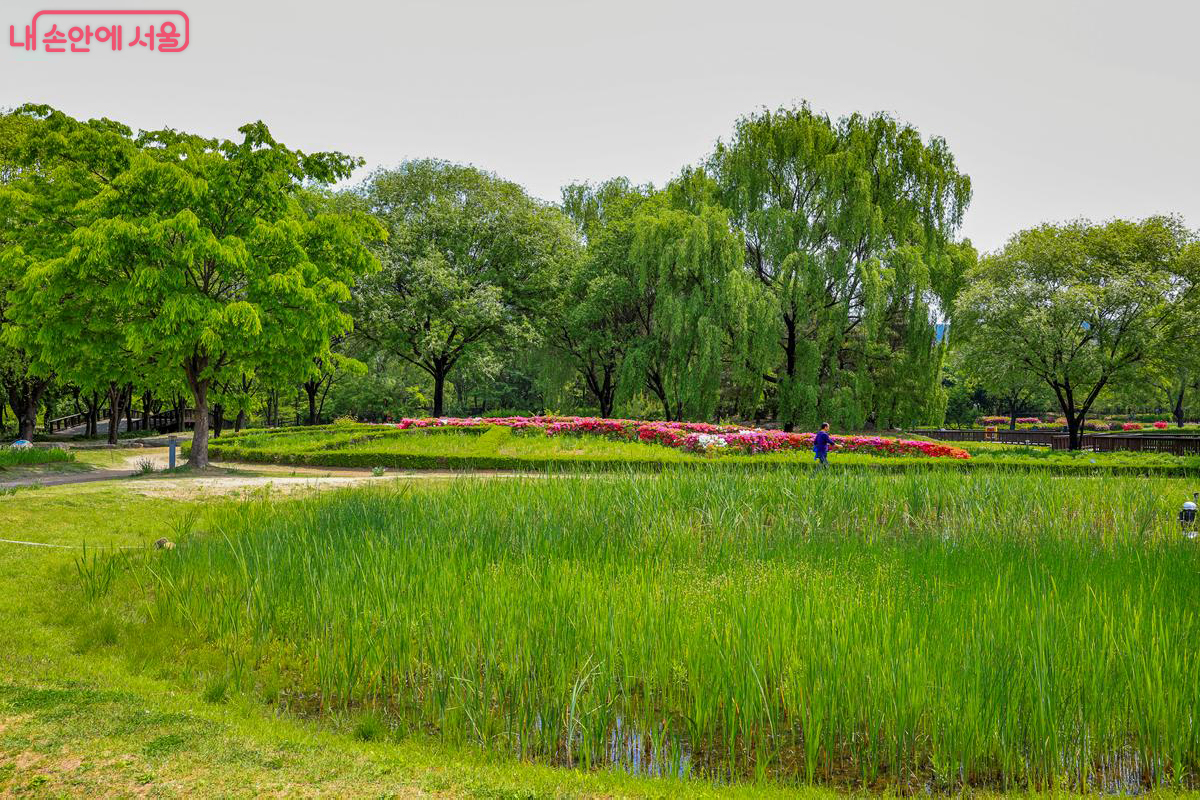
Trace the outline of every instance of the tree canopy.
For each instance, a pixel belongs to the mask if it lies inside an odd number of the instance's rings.
[[[970,180],[958,171],[952,154],[941,138],[922,139],[918,131],[885,115],[852,115],[837,121],[802,105],[752,114],[738,121],[731,140],[720,142],[707,164],[719,187],[718,196],[745,237],[744,267],[770,294],[775,310],[777,355],[766,378],[774,385],[777,417],[788,427],[827,418],[843,426],[906,424],[923,420],[939,387],[940,357],[932,329],[938,313],[952,305],[966,261],[950,247],[970,197]]]
[[[433,382],[432,413],[439,417],[444,411],[446,377],[466,360],[486,365],[502,342],[534,341],[540,336],[534,322],[566,270],[580,256],[579,241],[568,219],[556,208],[532,199],[520,187],[476,168],[420,159],[373,175],[362,191],[368,208],[388,227],[389,238],[377,251],[384,269],[361,285],[355,296],[360,335],[427,373]]]
[[[188,463],[206,466],[210,390],[224,378],[270,365],[289,364],[298,379],[308,374],[316,358],[328,356],[330,339],[351,329],[351,319],[341,308],[355,279],[378,268],[365,243],[383,236],[382,228],[365,213],[306,213],[297,198],[305,184],[330,184],[349,176],[359,161],[339,153],[304,154],[279,144],[261,121],[242,126],[239,140],[208,138],[168,130],[133,133],[124,126],[106,121],[82,123],[45,106],[30,106],[18,112],[32,121],[20,161],[30,172],[10,187],[26,198],[30,226],[56,226],[56,209],[69,208],[75,215],[53,249],[21,244],[7,250],[9,263],[19,265],[22,276],[12,295],[12,324],[6,339],[34,354],[35,372],[66,369],[112,380],[121,363],[140,365],[163,380],[183,380],[195,405],[195,431]]]
[[[958,314],[960,335],[968,337],[973,357],[988,362],[994,372],[1021,371],[1043,382],[1053,394],[1068,423],[1071,448],[1077,448],[1085,416],[1104,390],[1139,378],[1139,370],[1160,348],[1186,341],[1194,348],[1197,335],[1188,321],[1189,307],[1195,303],[1200,270],[1200,249],[1193,234],[1175,217],[1152,217],[1139,222],[1118,220],[1102,224],[1080,221],[1059,225],[1045,225],[1016,234],[1000,252],[984,259],[969,274]]]
[[[1077,445],[1085,415],[1113,409],[1169,411],[1181,426],[1200,375],[1195,338],[1183,315],[1195,292],[1196,238],[1178,218],[1047,225],[1017,234],[1003,249],[982,257],[957,234],[972,193],[946,142],[882,113],[831,118],[803,104],[745,115],[705,159],[658,188],[623,178],[569,184],[553,204],[484,169],[432,159],[411,160],[347,186],[361,161],[338,152],[304,153],[279,144],[261,121],[246,125],[230,140],[167,130],[139,132],[108,118],[82,121],[43,105],[0,114],[0,389],[25,439],[34,435],[38,412],[81,415],[91,436],[106,406],[111,442],[141,405],[141,426],[184,425],[189,405],[196,411],[191,463],[206,464],[210,413],[217,436],[229,414],[238,430],[254,415],[269,425],[318,421],[342,414],[378,420],[402,414],[562,412],[697,420],[768,419],[788,429],[828,420],[841,429],[881,429],[940,422],[998,412],[1016,416],[1059,404]]]

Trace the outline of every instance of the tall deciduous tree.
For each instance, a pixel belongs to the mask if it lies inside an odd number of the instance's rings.
[[[522,188],[476,168],[432,160],[407,161],[397,169],[375,173],[362,191],[369,207],[389,228],[388,244],[378,250],[384,269],[356,292],[358,331],[378,346],[426,372],[433,381],[432,413],[438,417],[444,412],[446,378],[465,360],[488,361],[498,343],[537,339],[537,322],[565,266],[579,257],[578,237],[560,210],[531,199]]]
[[[637,212],[653,193],[652,187],[636,186],[625,178],[616,178],[597,185],[573,184],[563,189],[563,209],[579,228],[586,244],[586,252],[563,282],[552,311],[547,320],[547,338],[553,348],[566,355],[579,374],[588,393],[594,399],[602,417],[611,417],[619,390],[618,383],[625,354],[638,334],[640,320],[649,319],[653,296],[643,291],[639,268],[631,258]],[[642,387],[642,375],[632,377],[633,386]]]
[[[352,321],[340,308],[355,280],[378,267],[365,242],[383,235],[382,228],[365,214],[309,214],[296,197],[306,183],[328,184],[349,176],[359,161],[339,153],[304,154],[279,144],[260,121],[240,128],[241,140],[212,139],[166,130],[133,134],[124,126],[81,123],[47,107],[30,107],[23,110],[40,128],[30,139],[28,163],[69,175],[94,173],[102,188],[79,208],[82,215],[66,253],[21,252],[26,272],[14,294],[15,340],[36,352],[42,364],[79,367],[77,356],[92,338],[106,337],[130,359],[160,374],[162,382],[182,377],[194,406],[195,422],[189,465],[207,466],[210,391],[225,379],[253,370],[263,361],[297,364],[306,373],[315,358],[328,355],[330,338],[348,331]]]
[[[1020,370],[1042,381],[1053,394],[1068,423],[1071,449],[1078,449],[1085,415],[1107,387],[1140,378],[1149,357],[1168,343],[1188,342],[1194,349],[1198,339],[1188,316],[1197,299],[1200,276],[1200,247],[1178,218],[1154,217],[1138,222],[1116,220],[1099,226],[1085,221],[1039,227],[1016,234],[999,253],[982,260],[971,273],[958,314],[958,330],[976,344],[971,349],[976,358],[991,360],[995,372]]]
[[[777,317],[778,357],[767,379],[775,384],[779,417],[787,427],[824,418],[849,426],[894,424],[917,421],[939,389],[940,349],[935,342],[933,324],[939,310],[951,305],[965,262],[947,251],[970,197],[970,181],[959,172],[943,139],[925,139],[913,128],[884,115],[853,115],[836,122],[803,106],[753,114],[738,121],[731,140],[719,144],[708,164],[720,187],[720,198],[745,236],[745,269],[771,293]]]
[[[713,418],[725,379],[738,389],[748,411],[757,405],[764,365],[763,323],[768,312],[763,291],[741,269],[744,245],[741,234],[731,229],[728,213],[712,201],[712,182],[702,171],[686,171],[665,190],[641,205],[633,221],[633,236],[628,258],[638,271],[638,288],[643,300],[637,304],[637,333],[625,352],[621,384],[627,393],[633,385],[632,375],[641,376],[647,389],[661,402],[667,420]]]

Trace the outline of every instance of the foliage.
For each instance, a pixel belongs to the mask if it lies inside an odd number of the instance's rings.
[[[666,190],[640,206],[633,221],[632,242],[627,258],[638,271],[638,291],[645,298],[634,336],[627,348],[620,368],[618,400],[627,399],[640,380],[661,405],[666,420],[711,419],[716,412],[724,380],[731,383],[743,409],[756,409],[762,385],[764,320],[768,317],[764,294],[741,270],[741,236],[731,230],[727,212],[711,202],[712,184],[702,173],[686,173]]]
[[[359,162],[339,153],[304,154],[277,143],[262,122],[242,126],[240,141],[213,139],[166,130],[138,134],[114,123],[81,123],[47,107],[28,107],[22,112],[37,121],[37,132],[27,138],[26,163],[53,170],[54,181],[32,176],[20,188],[36,197],[71,190],[70,180],[94,189],[64,255],[17,248],[12,258],[24,262],[24,277],[14,294],[17,323],[9,333],[49,368],[80,368],[80,354],[96,356],[91,367],[110,376],[124,364],[146,365],[163,381],[185,379],[197,415],[190,460],[193,466],[206,466],[209,392],[225,378],[274,367],[294,370],[297,378],[307,375],[315,358],[328,357],[330,339],[351,329],[351,319],[339,309],[355,279],[377,267],[363,243],[381,234],[378,225],[364,214],[307,213],[297,198],[303,182],[330,183],[346,177]],[[34,223],[50,214],[36,213]]]
[[[400,420],[395,426],[401,430],[455,427],[501,426],[519,431],[540,431],[549,436],[572,435],[598,435],[618,440],[650,442],[698,453],[738,453],[749,454],[812,450],[815,433],[799,434],[729,425],[702,423],[571,417],[542,416],[536,417],[480,418],[429,418]],[[833,435],[834,449],[880,456],[895,455],[964,458],[969,457],[965,451],[935,442],[906,440],[869,436],[847,436]]]
[[[939,384],[942,349],[935,337],[934,319],[952,308],[965,270],[975,258],[971,246],[951,244],[970,196],[970,181],[960,173],[943,139],[923,140],[916,130],[880,113],[866,118],[856,114],[837,121],[803,106],[756,113],[740,119],[730,140],[720,143],[708,162],[720,199],[745,237],[744,269],[771,294],[778,348],[769,377],[776,389],[777,418],[789,426],[829,419],[840,427],[883,426],[925,421],[944,403]]]
[[[503,341],[536,341],[540,311],[563,272],[578,256],[578,242],[568,220],[558,210],[530,199],[521,187],[475,168],[431,160],[409,161],[394,170],[376,172],[360,190],[367,207],[387,225],[388,243],[377,250],[384,270],[358,288],[355,298],[358,333],[388,353],[424,370],[433,381],[432,414],[443,414],[446,378],[464,361],[484,366],[494,361],[495,348]]]
[[[75,457],[70,451],[56,447],[16,448],[0,445],[0,470],[10,467],[54,463],[66,463],[75,461]]]
[[[1017,234],[999,253],[983,260],[970,274],[958,316],[960,330],[970,342],[971,358],[990,364],[996,372],[1006,371],[1036,378],[1052,390],[1069,426],[1072,447],[1078,447],[1078,435],[1088,411],[1107,386],[1138,380],[1138,368],[1163,342],[1174,340],[1195,341],[1194,325],[1188,324],[1188,310],[1193,303],[1200,271],[1200,246],[1177,218],[1153,217],[1140,222],[1115,221],[1100,225],[1080,221],[1057,226],[1047,225]]]
[[[586,244],[586,251],[564,281],[547,318],[547,339],[552,348],[568,357],[603,417],[611,416],[618,396],[626,398],[643,388],[646,377],[621,368],[626,355],[652,316],[653,295],[644,291],[639,271],[630,257],[635,233],[634,220],[640,207],[655,193],[652,186],[634,186],[627,178],[616,178],[595,186],[588,184],[570,184],[562,190],[563,211],[575,222]],[[623,376],[631,384],[627,387],[617,386]]]

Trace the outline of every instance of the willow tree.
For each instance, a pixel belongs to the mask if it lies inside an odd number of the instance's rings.
[[[707,166],[719,185],[719,198],[745,236],[744,264],[748,273],[770,293],[776,314],[777,355],[766,379],[775,386],[779,418],[787,427],[825,417],[845,426],[880,425],[917,420],[937,395],[940,358],[933,325],[940,311],[951,306],[966,262],[949,248],[970,197],[970,180],[959,172],[943,139],[923,140],[917,130],[881,114],[866,117],[856,114],[837,121],[803,106],[753,114],[738,121],[731,140],[719,143]]]
[[[668,420],[713,418],[727,384],[742,398],[744,410],[752,411],[757,404],[761,384],[763,316],[766,307],[761,289],[742,271],[743,245],[741,234],[731,229],[728,213],[710,201],[709,180],[701,173],[685,173],[678,181],[643,204],[634,219],[628,258],[638,271],[638,288],[643,300],[638,306],[637,332],[627,348],[622,366],[622,391],[629,393],[639,377],[648,391],[659,401]]]
[[[971,272],[955,319],[960,335],[973,345],[969,352],[978,360],[988,359],[996,371],[1019,371],[1041,381],[1055,398],[1068,423],[1070,448],[1078,449],[1085,416],[1105,390],[1146,380],[1157,353],[1179,347],[1194,350],[1200,342],[1191,314],[1200,293],[1200,243],[1177,217],[1154,217],[1138,222],[1116,220],[1099,226],[1082,220],[1062,225],[1046,225],[1016,234],[999,253],[982,260]]]

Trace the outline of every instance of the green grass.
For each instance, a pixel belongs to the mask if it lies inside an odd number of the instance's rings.
[[[769,454],[703,456],[652,443],[616,441],[598,436],[546,436],[537,432],[516,432],[503,426],[399,430],[388,426],[350,425],[309,428],[290,428],[223,437],[210,443],[210,456],[215,460],[369,469],[377,467],[417,470],[440,469],[544,471],[622,471],[632,469],[655,470],[673,466],[805,470],[815,466],[810,452],[793,452]],[[834,451],[830,457],[831,467],[868,468],[884,471],[931,470],[960,472],[981,469],[1027,470],[1065,475],[1126,474],[1172,476],[1200,476],[1200,458],[1151,453],[1074,453],[1043,448],[985,443],[949,443],[973,453],[972,460],[916,457],[885,457]]]
[[[317,720],[286,712],[276,703],[262,702],[265,684],[248,693],[229,681],[224,657],[210,648],[189,649],[190,637],[179,631],[156,629],[154,638],[140,638],[137,617],[104,610],[88,600],[76,565],[87,542],[89,564],[115,546],[133,546],[134,557],[162,557],[149,545],[160,536],[177,537],[185,526],[200,526],[214,504],[143,497],[135,492],[137,481],[113,481],[0,496],[0,537],[71,546],[65,550],[0,543],[0,797],[246,797],[275,796],[404,797],[417,796],[507,798],[560,797],[739,797],[784,795],[772,786],[722,787],[701,782],[638,778],[614,771],[579,772],[526,763],[473,747],[454,747],[417,734],[398,739],[394,731],[359,713],[331,713]],[[226,679],[225,695],[218,698],[214,687]],[[832,797],[831,793],[811,791],[807,797]]]
[[[162,671],[204,669],[226,697],[249,698],[285,713],[348,721],[360,740],[433,735],[451,747],[485,746],[490,752],[540,763],[745,781],[919,790],[1195,787],[1200,773],[1200,632],[1194,593],[1200,550],[1175,530],[1174,514],[1191,487],[1165,479],[1094,478],[1054,479],[1001,472],[835,472],[805,475],[673,470],[656,475],[482,481],[358,490],[300,501],[229,506],[210,515],[176,550],[127,561],[92,613],[124,619],[121,641],[166,643],[145,666]]]
[[[22,449],[0,446],[0,471],[6,468],[45,464],[67,463],[75,460],[72,453],[66,450],[57,448],[28,448]]]

